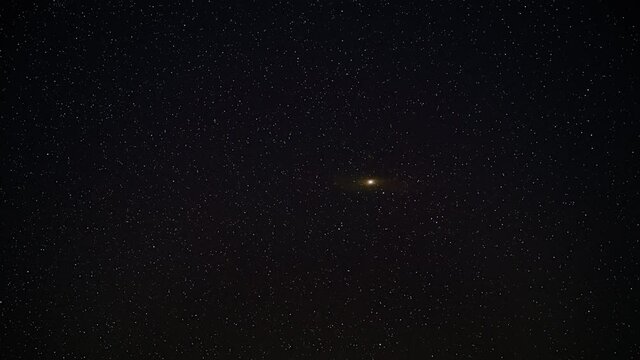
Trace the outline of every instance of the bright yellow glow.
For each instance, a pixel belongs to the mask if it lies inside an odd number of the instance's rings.
[[[377,182],[373,179],[367,179],[366,182],[367,185],[375,185],[376,183]]]

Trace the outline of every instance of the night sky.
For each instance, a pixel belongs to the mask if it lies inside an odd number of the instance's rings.
[[[493,1],[349,2],[195,1],[132,5],[127,2],[68,1],[5,4],[0,16],[1,245],[0,250],[0,358],[7,359],[630,359],[640,357],[640,57],[640,17],[622,4],[598,1]]]

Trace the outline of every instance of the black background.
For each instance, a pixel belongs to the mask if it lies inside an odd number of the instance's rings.
[[[14,3],[1,12],[2,220],[0,319],[2,358],[173,359],[219,358],[266,359],[416,359],[420,358],[525,359],[632,358],[638,355],[639,226],[638,17],[623,5],[591,1],[489,2],[474,1],[438,2],[156,2],[153,6],[101,1],[56,1],[45,4]],[[356,183],[370,176],[382,182],[371,188]]]

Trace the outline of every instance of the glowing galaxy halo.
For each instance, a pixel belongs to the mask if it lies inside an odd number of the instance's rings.
[[[365,174],[363,175],[347,175],[337,176],[334,181],[336,188],[349,193],[359,193],[363,194],[367,193],[388,194],[399,194],[408,191],[409,183],[392,176]]]

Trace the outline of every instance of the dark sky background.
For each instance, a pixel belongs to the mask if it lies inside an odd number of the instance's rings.
[[[5,359],[629,359],[640,356],[640,206],[639,41],[638,16],[623,5],[599,1],[311,2],[156,2],[155,6],[103,1],[54,1],[36,5],[15,2],[1,10],[1,215],[0,354]],[[360,183],[369,176],[379,181],[374,187]]]

